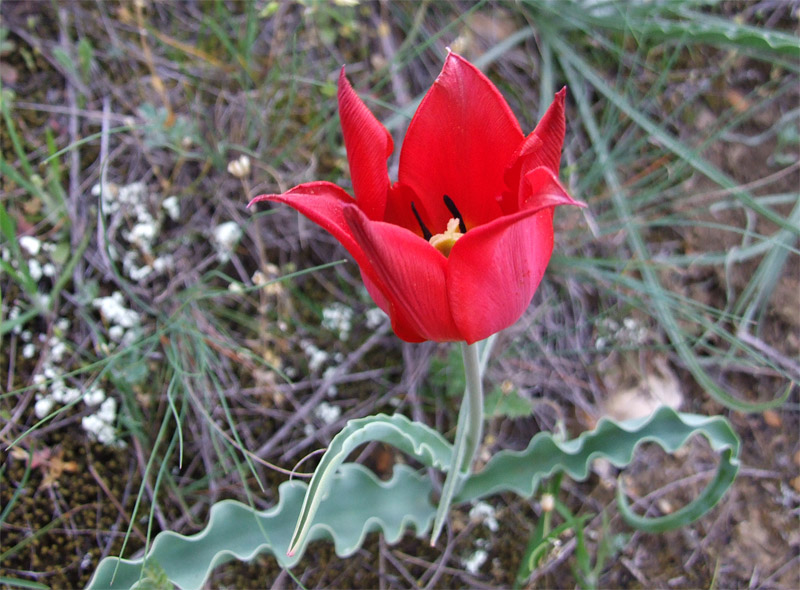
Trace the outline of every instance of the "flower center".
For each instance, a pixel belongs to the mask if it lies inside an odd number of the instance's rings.
[[[445,257],[449,256],[451,250],[455,243],[464,234],[460,231],[460,226],[463,226],[463,222],[460,219],[452,218],[448,221],[447,227],[445,232],[440,234],[436,234],[429,238],[429,243],[442,253]]]
[[[428,240],[430,244],[436,248],[446,256],[448,256],[454,244],[467,230],[466,225],[457,207],[454,202],[446,193],[443,197],[444,204],[453,216],[448,222],[445,232],[440,234],[432,234],[423,221],[413,202],[411,204],[412,211],[422,231],[424,239]]]

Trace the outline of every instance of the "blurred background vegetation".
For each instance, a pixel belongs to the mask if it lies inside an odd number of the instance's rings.
[[[656,537],[627,530],[612,508],[616,469],[600,463],[587,483],[563,482],[561,498],[584,523],[579,535],[568,529],[527,583],[532,587],[797,587],[800,583],[800,446],[798,442],[800,170],[798,1],[700,1],[524,0],[506,2],[319,0],[54,2],[3,0],[0,27],[0,299],[0,443],[0,583],[37,588],[82,586],[104,555],[135,555],[158,530],[198,531],[215,501],[231,497],[269,508],[288,470],[312,471],[316,456],[348,419],[381,411],[402,412],[451,434],[462,387],[457,351],[445,344],[406,345],[396,338],[363,289],[357,269],[334,239],[287,208],[244,208],[252,196],[323,178],[349,188],[349,174],[336,112],[335,79],[342,64],[357,91],[393,134],[396,150],[388,165],[394,175],[404,128],[451,47],[482,68],[503,93],[528,133],[560,87],[569,88],[562,181],[589,209],[557,212],[556,254],[527,315],[498,338],[486,383],[489,421],[483,452],[522,447],[540,429],[581,433],[606,414],[619,418],[646,414],[663,402],[690,412],[727,415],[744,439],[743,468],[736,486],[712,513],[691,527]],[[373,534],[361,552],[341,561],[326,542],[317,544],[290,578],[269,558],[221,567],[211,585],[335,587],[494,587],[511,585],[542,508],[537,501],[499,495],[478,512],[465,506],[454,513],[444,552],[410,535],[393,548]],[[669,512],[700,490],[714,471],[713,453],[700,440],[678,459],[646,446],[624,477],[649,514]],[[367,446],[357,457],[383,476],[402,458],[380,446]],[[586,546],[592,562],[575,557]]]

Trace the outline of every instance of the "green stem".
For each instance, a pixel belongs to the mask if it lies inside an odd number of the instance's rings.
[[[466,387],[459,414],[451,463],[444,482],[431,537],[431,546],[435,544],[441,532],[454,496],[460,490],[469,474],[481,440],[483,423],[483,394],[477,343],[470,345],[462,342],[462,355],[465,371]]]
[[[477,453],[482,436],[483,420],[483,392],[478,353],[478,343],[471,345],[462,342],[462,355],[465,371],[466,387],[461,410],[467,407],[465,428],[466,448],[460,470],[462,474],[469,474],[474,459]]]

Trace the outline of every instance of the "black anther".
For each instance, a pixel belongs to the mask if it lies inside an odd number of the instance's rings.
[[[453,216],[458,220],[459,224],[459,228],[462,234],[466,233],[467,229],[462,217],[455,204],[449,196],[445,194],[443,197],[446,206]]]
[[[413,202],[412,201],[411,208],[413,213],[422,230],[424,239],[429,241],[433,234],[427,229],[427,228],[423,222]]]

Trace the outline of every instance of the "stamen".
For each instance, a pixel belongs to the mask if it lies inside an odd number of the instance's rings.
[[[458,231],[459,221],[452,217],[448,222],[446,230],[444,233],[435,235],[428,241],[447,258],[450,253],[457,240],[461,238],[464,234]]]
[[[411,208],[413,213],[417,221],[420,226],[423,233],[424,240],[430,240],[433,234],[429,231],[423,222],[413,202],[412,201]]]
[[[449,196],[445,194],[443,197],[445,205],[454,217],[454,218],[458,220],[460,232],[463,234],[467,232],[467,229],[462,217],[455,204],[453,200]]]

